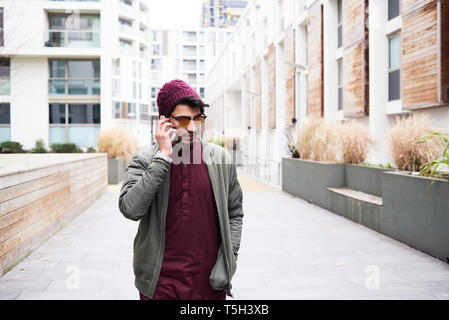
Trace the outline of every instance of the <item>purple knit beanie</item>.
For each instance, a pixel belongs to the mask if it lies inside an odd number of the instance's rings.
[[[182,80],[178,79],[171,80],[173,81],[165,83],[159,91],[157,98],[157,102],[159,114],[168,117],[175,107],[177,102],[181,99],[190,96],[194,96],[201,99],[199,94],[188,84]]]

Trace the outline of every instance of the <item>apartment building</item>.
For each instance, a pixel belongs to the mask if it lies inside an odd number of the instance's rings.
[[[208,74],[206,92],[206,101],[211,104],[208,121],[209,128],[216,128],[230,135],[238,134],[243,137],[244,169],[275,184],[280,184],[280,165],[282,157],[289,156],[284,131],[288,128],[300,126],[309,116],[318,116],[330,121],[341,121],[354,119],[366,127],[377,142],[367,160],[374,163],[384,163],[391,161],[388,151],[387,134],[397,115],[426,112],[435,125],[449,126],[449,41],[447,35],[449,28],[449,4],[445,1],[374,0],[370,1],[340,0],[262,0],[249,4],[234,30],[229,41]]]
[[[141,146],[149,145],[151,128],[149,99],[150,95],[149,70],[149,0],[32,0],[2,0],[0,4],[0,46],[0,141],[12,140],[20,142],[28,149],[32,148],[37,139],[42,138],[48,147],[51,143],[72,142],[83,148],[96,147],[98,134],[102,129],[118,125],[131,127]]]
[[[182,79],[191,85],[200,94],[201,98],[205,99],[205,91],[207,72],[215,57],[224,47],[231,34],[230,30],[209,27],[207,28],[201,28],[185,30],[151,30],[150,70],[151,88],[151,113],[154,129],[154,125],[158,120],[157,94],[164,83],[174,79]],[[153,129],[153,140],[155,141],[154,134],[156,134]]]
[[[248,3],[248,0],[209,0],[203,2],[201,12],[201,20],[200,27],[210,27],[231,28],[236,25],[240,17],[243,13]]]

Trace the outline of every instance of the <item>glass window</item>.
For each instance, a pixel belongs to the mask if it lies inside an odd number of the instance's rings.
[[[66,115],[65,111],[66,107],[65,104],[50,104],[49,111],[49,123],[52,124],[65,124],[66,122]]]
[[[65,61],[63,60],[52,60],[49,62],[50,66],[50,77],[53,78],[65,78]]]
[[[100,124],[100,104],[69,104],[69,124]]]
[[[100,60],[73,60],[68,62],[68,72],[69,78],[100,78]]]
[[[401,65],[400,67],[401,61],[401,34],[399,33],[389,38],[389,74],[388,78],[389,88],[389,101],[396,100],[400,99],[400,73]]]
[[[49,63],[50,70],[49,89],[49,93],[53,95],[67,94],[72,95],[99,95],[101,90],[100,75],[100,60],[50,60]]]
[[[0,95],[9,95],[10,93],[10,59],[8,58],[0,58]]]
[[[338,61],[338,110],[342,110],[343,108],[343,85],[342,81],[343,73],[343,68],[342,61],[340,58]]]
[[[388,20],[390,20],[400,15],[400,1],[398,0],[388,0]]]
[[[0,124],[10,124],[10,104],[8,103],[0,103]]]
[[[4,46],[4,8],[0,8],[0,46]]]
[[[45,46],[54,47],[100,47],[100,15],[80,15],[60,13],[49,13],[49,39]]]
[[[68,126],[68,142],[73,143],[80,147],[93,147],[97,145],[98,136],[100,132],[101,128],[100,126]]]
[[[74,143],[81,147],[96,147],[98,135],[100,131],[101,116],[100,111],[100,104],[49,104],[49,111],[50,116],[49,120],[50,128],[49,136],[50,143],[64,143],[69,142]]]
[[[337,29],[338,35],[338,40],[337,38],[338,44],[338,48],[342,47],[342,36],[343,38],[342,29],[343,22],[342,9],[342,0],[338,0],[337,4],[338,8],[338,31]]]

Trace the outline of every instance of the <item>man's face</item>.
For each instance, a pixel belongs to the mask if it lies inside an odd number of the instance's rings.
[[[175,129],[177,134],[181,137],[181,142],[186,143],[193,143],[194,138],[198,132],[201,129],[199,123],[194,121],[190,121],[187,127],[183,128],[181,125],[180,121],[176,120],[175,117],[188,117],[193,118],[201,114],[200,108],[193,108],[187,105],[180,104],[175,107],[171,114],[170,121]]]

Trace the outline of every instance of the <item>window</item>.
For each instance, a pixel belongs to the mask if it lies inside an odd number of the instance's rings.
[[[80,147],[96,147],[98,135],[100,131],[101,115],[99,104],[50,104],[49,109],[50,145],[53,143],[74,143]]]
[[[145,104],[140,104],[140,120],[146,121],[150,121],[151,117],[149,111],[149,106]]]
[[[160,55],[161,53],[161,45],[157,44],[153,44],[152,47],[152,54],[155,55]]]
[[[205,97],[205,89],[206,88],[202,87],[200,89],[200,96],[203,100]]]
[[[114,59],[113,62],[113,74],[116,75],[120,76],[120,59]]]
[[[157,94],[160,89],[161,88],[152,87],[151,90],[151,98],[156,98],[157,96]]]
[[[8,103],[0,103],[0,143],[6,141],[10,141],[10,104]]]
[[[184,42],[196,42],[196,32],[183,32],[183,36]]]
[[[162,68],[161,59],[151,59],[151,69],[154,70],[160,70]]]
[[[50,72],[49,87],[49,94],[54,95],[100,95],[100,60],[50,60],[49,63]]]
[[[76,48],[89,47],[100,47],[100,15],[81,15],[57,13],[49,13],[49,39],[45,45],[49,47],[72,47]]]
[[[10,93],[10,59],[8,58],[0,58],[0,95],[9,95]]]
[[[337,63],[338,63],[338,110],[343,110],[343,82],[342,84],[343,70],[342,59],[339,59]]]
[[[124,55],[132,55],[133,53],[133,44],[131,41],[120,39],[120,53]]]
[[[338,0],[337,5],[338,9],[338,31],[337,29],[338,35],[337,39],[338,43],[338,48],[342,47],[342,36],[343,38],[342,29],[343,22],[342,11],[342,0]]]
[[[390,20],[400,15],[400,1],[398,0],[388,0],[388,20]]]
[[[136,82],[133,82],[133,98],[136,99],[137,97],[137,86]]]
[[[389,73],[388,77],[389,97],[389,101],[396,100],[400,99],[400,73],[401,65],[400,67],[401,61],[401,33],[397,33],[389,38]]]
[[[160,42],[161,40],[161,33],[162,35],[161,31],[152,31],[151,36],[152,41],[155,42]]]
[[[4,45],[4,8],[0,8],[0,46],[3,47]]]
[[[132,33],[133,30],[132,25],[132,21],[127,20],[120,18],[119,17],[120,32],[127,33]]]
[[[120,79],[113,79],[113,97],[120,97]]]

